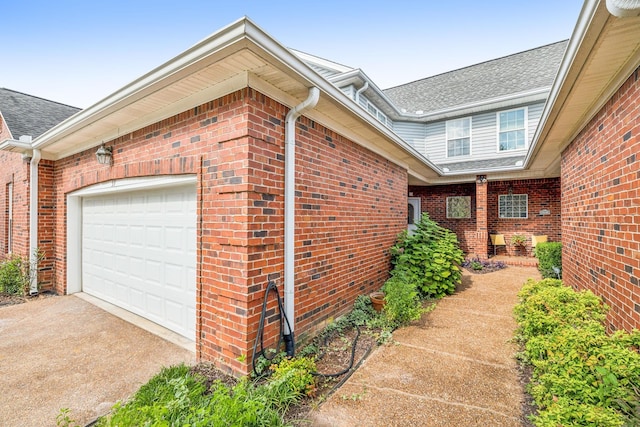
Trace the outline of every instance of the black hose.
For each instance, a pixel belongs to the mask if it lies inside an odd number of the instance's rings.
[[[275,282],[270,281],[266,289],[258,328],[258,332],[254,344],[252,356],[252,365],[254,373],[258,378],[261,374],[257,372],[256,365],[256,358],[261,355],[266,359],[270,361],[276,356],[283,342],[284,338],[283,329],[285,321],[290,332],[291,331],[291,327],[285,312],[282,300]],[[269,292],[274,292],[276,296],[277,304],[280,311],[279,327],[280,327],[278,339],[273,356],[269,357],[265,351],[263,340],[264,326],[266,315]],[[258,343],[260,345],[260,349],[258,352]],[[289,345],[293,346],[293,342]]]
[[[285,342],[287,347],[287,355],[292,357],[294,352],[295,344],[293,341],[293,332],[288,336],[284,336],[283,331],[285,321],[290,332],[291,326],[285,312],[282,300],[275,282],[270,281],[266,289],[261,312],[257,335],[254,343],[252,355],[252,365],[253,371],[256,377],[261,377],[263,374],[257,372],[256,363],[257,356],[262,356],[270,362],[276,356],[283,342]],[[280,312],[280,329],[277,342],[273,356],[269,357],[266,353],[263,341],[264,329],[264,322],[265,322],[269,292],[275,292],[276,298]],[[355,325],[356,329],[356,335],[352,344],[350,360],[348,367],[339,372],[327,374],[316,372],[311,375],[327,378],[341,376],[347,373],[353,368],[357,344],[361,332],[359,326]],[[258,352],[258,343],[261,349]]]
[[[343,370],[336,373],[327,374],[316,372],[311,374],[313,375],[327,378],[332,377],[337,377],[345,374],[350,371],[354,363],[355,355],[358,339],[360,335],[360,328],[355,324],[357,332],[352,345],[350,360],[349,366]]]

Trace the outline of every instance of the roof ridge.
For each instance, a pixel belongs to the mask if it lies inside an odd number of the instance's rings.
[[[470,65],[452,70],[447,71],[422,78],[398,85],[383,89],[383,92],[389,90],[398,88],[410,85],[437,77],[475,67],[481,65],[504,59],[536,50],[542,49],[550,46],[568,42],[568,39],[563,40],[528,49],[522,51],[483,61]]]
[[[29,94],[19,91],[2,87],[0,87],[0,89],[18,94],[45,101],[57,104],[63,106],[76,109],[80,111],[83,108],[73,106],[71,105],[56,101],[45,98],[42,97]]]

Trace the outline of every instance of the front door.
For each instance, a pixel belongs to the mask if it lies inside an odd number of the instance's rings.
[[[421,215],[421,199],[418,197],[408,197],[408,219],[407,217],[408,224],[408,229],[409,233],[413,232],[417,227],[417,223],[419,222]]]

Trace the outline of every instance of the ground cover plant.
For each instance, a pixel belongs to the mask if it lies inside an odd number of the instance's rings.
[[[589,291],[577,292],[563,285],[562,281],[555,279],[544,279],[538,282],[531,280],[525,284],[519,294],[520,301],[513,311],[519,326],[515,336],[522,346],[521,360],[532,367],[532,377],[528,389],[538,409],[538,414],[533,416],[532,420],[536,426],[640,426],[640,353],[640,330],[629,333],[622,331],[609,335],[605,332],[604,321],[608,309],[599,298]]]
[[[487,260],[476,257],[466,259],[462,264],[462,267],[475,274],[484,274],[496,271],[503,269],[507,267],[505,263],[501,261]]]

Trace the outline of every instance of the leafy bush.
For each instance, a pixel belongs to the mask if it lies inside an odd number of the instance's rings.
[[[553,269],[555,267],[561,270],[562,264],[562,244],[559,242],[543,242],[537,244],[535,248],[535,255],[538,259],[538,269],[544,278],[557,278],[557,276]],[[560,277],[561,279],[561,272]]]
[[[441,297],[453,293],[457,284],[461,282],[461,271],[458,266],[463,262],[464,256],[454,232],[440,226],[434,221],[429,218],[428,214],[424,213],[413,234],[409,235],[406,231],[402,233],[397,244],[391,248],[393,268],[402,270],[408,282],[415,283],[422,297]]]
[[[637,350],[640,343],[640,330],[629,334],[621,330],[610,336],[606,334],[603,324],[607,310],[599,298],[589,291],[577,292],[563,285],[560,280],[546,279],[538,282],[531,280],[525,284],[519,294],[520,302],[513,310],[519,325],[516,338],[524,345],[523,359],[533,366],[532,382],[527,387],[540,411],[533,419],[535,426],[557,426],[561,425],[584,426],[603,426],[640,425],[638,380],[640,373],[640,355]]]
[[[514,313],[519,326],[518,332],[525,340],[533,337],[552,333],[560,327],[572,327],[577,328],[592,323],[600,325],[604,321],[608,308],[602,304],[600,299],[590,291],[575,292],[573,289],[563,286],[561,281],[553,279],[546,279],[538,285],[531,279],[519,294],[521,301],[514,309]]]
[[[21,257],[16,255],[12,255],[0,264],[0,293],[15,295],[24,295],[28,289],[29,279],[28,262]]]
[[[385,301],[384,312],[392,326],[396,327],[407,324],[412,321],[419,319],[424,311],[421,302],[416,282],[409,279],[409,275],[405,269],[396,267],[391,278],[386,281],[382,289],[385,294]]]
[[[29,292],[32,276],[37,272],[39,264],[45,255],[39,249],[35,249],[33,259],[29,259],[16,255],[11,255],[0,263],[0,294],[18,295],[23,296]]]

